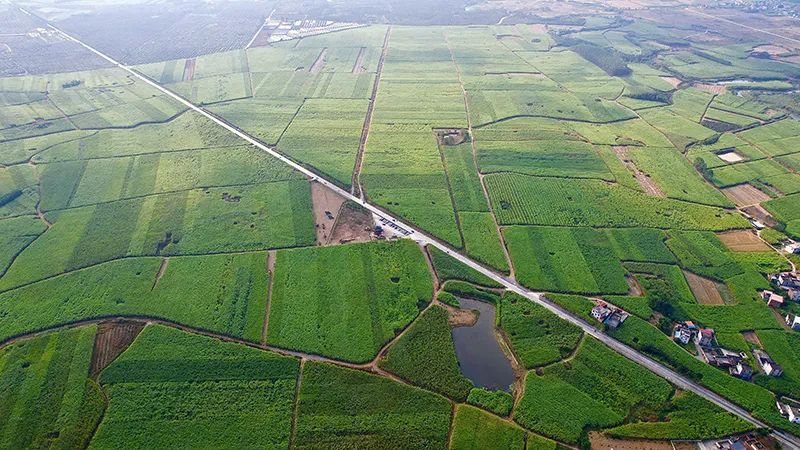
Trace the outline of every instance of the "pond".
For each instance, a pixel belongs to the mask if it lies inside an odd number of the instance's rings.
[[[475,386],[493,390],[501,389],[508,390],[515,380],[513,369],[510,361],[500,346],[494,333],[495,315],[495,306],[483,302],[466,299],[459,299],[462,309],[479,311],[478,321],[472,327],[456,327],[452,331],[456,354],[462,374],[473,382]]]

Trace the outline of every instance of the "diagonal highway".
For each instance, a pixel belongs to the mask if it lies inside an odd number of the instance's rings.
[[[80,45],[116,67],[121,69],[173,99],[188,108],[207,118],[243,140],[270,155],[345,198],[359,204],[380,218],[380,222],[395,229],[399,233],[416,241],[422,245],[431,245],[443,251],[471,268],[503,285],[508,289],[544,307],[562,319],[579,327],[587,334],[599,340],[615,351],[665,379],[681,389],[692,391],[724,409],[759,427],[768,428],[766,424],[755,418],[744,409],[707,388],[685,377],[602,332],[583,320],[550,301],[541,293],[534,292],[523,287],[516,282],[478,263],[421,230],[404,222],[381,208],[343,189],[265,144],[221,118],[205,110],[145,76],[134,69],[117,61],[40,18],[53,30],[67,39]],[[800,450],[800,438],[785,432],[774,430],[772,435],[788,448]],[[20,6],[19,7],[25,14],[34,15]]]

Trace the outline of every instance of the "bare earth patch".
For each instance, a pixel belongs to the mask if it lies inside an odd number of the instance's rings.
[[[660,78],[670,84],[673,88],[677,88],[682,82],[683,81],[676,77],[666,76],[661,76]]]
[[[183,75],[183,81],[192,81],[194,76],[196,65],[196,58],[190,58],[185,61]]]
[[[309,71],[312,73],[320,73],[323,69],[325,67],[326,63],[327,48],[323,48],[318,57],[311,67]]]
[[[328,243],[366,242],[371,240],[374,227],[374,221],[372,213],[356,204],[349,202],[345,202],[340,208],[331,232],[328,238]]]
[[[770,199],[768,195],[749,184],[742,184],[722,189],[721,190],[724,195],[736,205],[740,207],[750,206],[759,204]]]
[[[598,432],[590,432],[589,437],[592,450],[674,450],[670,441],[643,440],[637,439],[620,439],[612,438]]]
[[[629,286],[629,290],[628,295],[635,297],[641,297],[643,294],[643,290],[638,281],[635,277],[630,274],[626,274],[625,279]]]
[[[445,304],[441,304],[449,313],[448,321],[451,327],[469,327],[474,326],[478,319],[477,314],[471,310],[456,308]]]
[[[715,282],[688,271],[683,272],[692,292],[700,304],[709,305],[724,305],[725,303]]]
[[[732,151],[727,151],[716,153],[716,156],[722,160],[728,163],[734,163],[744,161],[746,158],[738,153],[734,150],[730,150]]]
[[[646,174],[640,170],[628,156],[628,146],[614,146],[613,150],[622,163],[632,172],[635,178],[644,191],[649,195],[657,197],[666,197],[666,196],[659,186]]]
[[[330,234],[336,221],[336,217],[345,199],[316,182],[312,182],[311,187],[313,210],[318,245],[324,245],[330,242]]]
[[[692,86],[697,89],[713,94],[719,95],[723,94],[727,91],[726,86],[722,85],[711,84],[705,83],[696,83]]]
[[[760,340],[757,335],[754,331],[743,331],[741,334],[746,341],[755,345],[762,347]]]
[[[120,321],[115,321],[99,323],[96,334],[90,372],[93,378],[95,377],[128,347],[145,326],[144,322],[118,320]]]
[[[720,233],[717,235],[722,242],[731,250],[735,252],[750,252],[771,251],[770,247],[763,242],[755,233],[749,230],[738,230],[728,232]]]
[[[774,227],[779,223],[773,218],[769,212],[759,205],[758,204],[742,208],[742,212],[743,211],[753,217],[761,223],[769,227]]]

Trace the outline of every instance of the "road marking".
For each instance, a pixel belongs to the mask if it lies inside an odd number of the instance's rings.
[[[690,390],[758,427],[768,428],[768,426],[751,415],[744,409],[707,388],[684,377],[595,328],[588,323],[546,299],[543,294],[531,291],[461,254],[434,238],[360,198],[355,196],[311,171],[218,117],[188,101],[128,66],[119,62],[54,26],[48,23],[48,27],[70,40],[82,46],[117,67],[127,72],[188,108],[200,114],[254,146],[260,149],[307,176],[312,181],[316,181],[347,199],[357,203],[384,220],[408,231],[408,236],[423,245],[432,245],[471,268],[495,281],[500,283],[508,289],[544,307],[562,319],[579,327],[587,334],[599,340],[613,350],[644,367],[682,389]],[[800,449],[800,439],[790,434],[773,430],[773,436],[790,448]],[[23,12],[28,12],[20,7]]]

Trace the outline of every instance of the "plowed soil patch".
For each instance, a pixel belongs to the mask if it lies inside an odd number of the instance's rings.
[[[731,187],[722,189],[723,194],[730,200],[739,207],[755,205],[771,199],[768,195],[749,184],[742,184]]]
[[[689,285],[694,295],[700,304],[709,305],[724,305],[724,301],[715,282],[687,271],[683,271]]]
[[[350,203],[344,203],[339,210],[338,216],[331,232],[328,242],[332,243],[365,242],[371,240],[372,232],[374,225],[373,215],[367,210]]]
[[[617,439],[606,436],[598,432],[590,432],[589,437],[592,450],[673,450],[672,444],[668,441],[643,440],[635,439]]]
[[[194,75],[196,66],[196,58],[186,59],[183,74],[183,81],[189,81],[193,80]]]
[[[748,214],[753,217],[761,223],[769,227],[775,227],[778,223],[771,215],[769,212],[759,205],[749,206],[741,209]]]
[[[683,81],[679,79],[679,78],[666,76],[662,76],[661,79],[669,83],[673,88],[677,88],[681,83]]]
[[[313,211],[315,222],[317,241],[322,246],[331,242],[330,236],[336,222],[336,218],[345,200],[345,199],[316,182],[312,182],[311,187]]]
[[[718,234],[719,239],[730,249],[735,252],[751,252],[770,251],[770,247],[765,244],[759,237],[749,230],[737,230]]]
[[[98,325],[98,329],[95,339],[94,350],[91,363],[91,376],[95,377],[128,347],[138,335],[144,327],[146,323],[133,321],[113,321],[109,322],[104,322]]]

